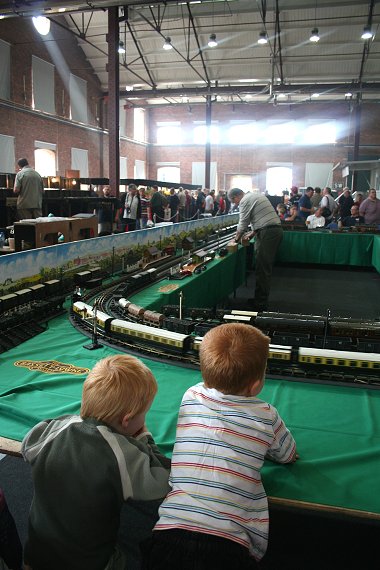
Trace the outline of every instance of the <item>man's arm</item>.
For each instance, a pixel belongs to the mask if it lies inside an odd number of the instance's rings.
[[[18,194],[20,192],[21,188],[21,183],[20,185],[18,174],[16,174],[14,186],[13,192],[16,194]]]
[[[244,197],[239,204],[239,221],[235,237],[235,241],[239,241],[248,228],[250,223],[250,217],[252,206],[248,201],[244,201]]]

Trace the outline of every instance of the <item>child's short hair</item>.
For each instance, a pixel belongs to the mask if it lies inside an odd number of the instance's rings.
[[[92,417],[110,424],[119,421],[127,414],[131,417],[145,411],[157,392],[157,383],[150,369],[139,360],[126,354],[120,354],[107,357],[97,362],[85,381],[83,387],[81,411],[81,418]]]
[[[216,389],[224,394],[241,394],[257,380],[261,380],[264,376],[269,349],[269,338],[257,329],[249,325],[237,323],[219,325],[207,332],[203,339],[200,349],[200,363],[202,376],[207,387]]]

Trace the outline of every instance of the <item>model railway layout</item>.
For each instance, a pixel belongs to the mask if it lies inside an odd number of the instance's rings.
[[[61,272],[58,278],[50,279],[32,285],[29,283],[20,289],[14,289],[10,286],[7,294],[0,296],[0,316],[1,320],[0,335],[0,353],[7,351],[44,331],[48,320],[64,312],[64,306],[67,296],[76,298],[82,296],[82,291],[92,291],[93,295],[102,293],[104,280],[109,280],[111,276],[99,266],[90,266],[86,265]],[[129,292],[136,291],[151,283],[153,279],[157,279],[167,275],[173,266],[180,270],[182,265],[189,262],[191,251],[188,247],[181,247],[181,253],[177,253],[175,246],[166,246],[161,251],[157,250],[159,257],[154,262],[154,267],[143,259],[134,259],[132,264],[125,263],[119,272],[112,275],[112,284],[111,289],[121,285],[124,291]],[[218,230],[207,238],[209,250],[214,246],[223,247],[229,239],[229,234],[235,230],[237,226],[229,226]],[[206,242],[195,242],[195,247],[204,246]],[[141,269],[145,262],[145,268]]]
[[[155,326],[149,325],[143,319],[142,308],[127,302],[124,298],[118,301],[125,312],[132,309],[131,315],[140,317],[140,322],[114,317],[86,303],[79,301],[74,302],[73,307],[74,320],[80,323],[95,323],[103,339],[114,339],[118,346],[124,343],[128,346],[149,354],[153,347],[155,354],[170,355],[180,361],[198,363],[199,347],[202,341],[202,337],[190,333],[186,334],[172,331],[158,327],[164,323],[163,315],[155,314]],[[333,379],[345,382],[358,382],[380,387],[380,354],[365,352],[354,352],[321,348],[299,347],[271,344],[269,353],[268,372],[272,374],[297,377],[304,376],[308,378]]]
[[[241,322],[257,327],[271,338],[267,372],[273,376],[292,379],[303,378],[318,381],[339,382],[380,387],[380,322],[330,316],[306,315],[270,312],[231,311],[223,308],[185,307],[177,305],[164,305],[159,312],[138,305],[131,300],[132,296],[162,278],[193,279],[187,268],[193,264],[200,272],[207,269],[206,263],[217,254],[221,257],[228,254],[227,244],[235,226],[217,236],[217,247],[213,239],[198,252],[176,255],[175,251],[142,269],[129,273],[124,272],[104,285],[106,276],[100,267],[86,267],[81,271],[16,291],[0,297],[0,313],[2,320],[0,339],[0,352],[7,350],[44,330],[43,322],[61,312],[68,292],[75,288],[70,315],[72,323],[87,336],[99,335],[103,342],[121,350],[138,352],[153,358],[175,361],[184,365],[199,366],[199,349],[204,335],[211,328],[226,322]]]
[[[157,271],[153,268],[148,271],[133,275],[122,284],[108,292],[104,291],[96,301],[96,308],[89,299],[78,299],[72,304],[72,322],[90,337],[93,332],[95,323],[97,332],[103,341],[122,350],[137,351],[154,358],[170,359],[188,365],[198,366],[199,347],[206,332],[211,328],[225,322],[243,322],[258,328],[271,337],[271,342],[267,373],[273,376],[292,379],[303,378],[314,380],[380,387],[380,321],[368,321],[327,316],[301,315],[271,312],[230,311],[222,308],[182,307],[175,305],[164,305],[159,313],[138,305],[129,299],[133,294],[157,280]]]

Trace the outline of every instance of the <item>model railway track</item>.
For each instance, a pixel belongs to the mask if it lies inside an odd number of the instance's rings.
[[[380,380],[378,375],[357,375],[345,373],[338,373],[333,371],[325,370],[318,372],[309,370],[295,365],[284,368],[279,368],[278,364],[268,360],[266,375],[274,379],[297,381],[307,381],[321,383],[337,384],[354,386],[358,387],[363,386],[374,388],[380,388]],[[171,353],[136,341],[130,342],[118,339],[101,331],[97,334],[103,343],[128,353],[136,353],[157,360],[180,364],[197,369],[199,368],[199,358],[194,355],[190,355]],[[82,323],[78,328],[84,334],[90,338],[93,334],[93,327],[87,323]]]
[[[94,298],[98,313],[97,320],[97,333],[104,343],[127,352],[134,352],[155,359],[181,363],[186,366],[199,367],[198,357],[201,340],[194,336],[194,327],[184,330],[169,327],[165,315],[137,306],[123,297],[124,289],[119,289],[120,285],[130,282],[134,286],[129,295],[134,295],[152,283],[167,275],[170,267],[178,263],[178,259],[171,258],[170,263],[146,271],[144,275],[135,274],[121,278],[110,286],[105,292],[103,288],[91,292],[87,299]],[[279,343],[271,345],[266,373],[272,377],[296,381],[302,378],[308,381],[380,388],[380,355],[375,353],[351,352],[307,346],[288,346]],[[94,312],[93,306],[82,303],[75,303],[73,307],[72,322],[87,336],[94,335],[94,327],[84,316]],[[255,317],[264,322],[273,319],[283,327],[295,322],[297,318],[281,314],[259,313],[248,315],[241,317],[249,320],[249,324],[255,326]],[[315,332],[326,329],[323,317],[299,316],[303,318],[302,325]],[[173,319],[169,324],[175,321],[189,325],[189,320]],[[236,320],[236,315],[224,315],[226,320]],[[139,287],[140,276],[144,278],[144,283]],[[219,322],[213,321],[209,326],[216,326]],[[230,238],[226,237],[224,241],[228,242]]]
[[[336,384],[365,385],[372,388],[380,388],[380,379],[378,373],[380,369],[380,355],[372,353],[357,353],[313,348],[285,346],[270,344],[267,370],[267,374],[293,380],[302,379],[318,382],[332,382]],[[83,302],[76,302],[73,306],[73,313],[72,318],[85,327],[88,335],[92,332],[89,321],[96,322],[96,330],[100,330],[99,334],[106,342],[123,350],[142,353],[150,357],[180,362],[186,365],[198,365],[199,350],[202,339],[189,334],[176,333],[171,331],[121,319],[115,318]]]
[[[155,360],[165,360],[171,362],[175,362],[191,366],[195,368],[199,368],[199,359],[193,356],[183,355],[179,356],[178,354],[167,352],[137,341],[130,342],[116,338],[101,331],[97,331],[97,337],[108,346],[119,349],[125,352],[142,354]],[[90,338],[94,336],[94,328],[92,324],[84,321],[79,324],[75,323],[74,325],[81,333]]]
[[[134,295],[142,291],[148,285],[169,276],[171,268],[176,266],[186,261],[182,256],[172,256],[167,259],[161,260],[146,266],[142,269],[125,274],[115,280],[109,285],[102,284],[97,287],[87,291],[82,297],[84,301],[91,301],[99,295],[109,294],[109,302],[112,298],[112,294],[119,286],[128,281],[130,278],[139,274],[143,271],[150,269],[156,269],[156,279],[150,283],[135,289],[130,293]],[[206,252],[214,250],[216,242],[219,249],[226,246],[229,241],[231,241],[231,234],[218,238],[210,239],[208,244],[203,246],[202,250]],[[199,247],[192,250],[189,254],[199,251]],[[108,308],[103,304],[104,309]],[[237,226],[233,226],[230,228],[234,228]],[[85,289],[85,284],[82,285]]]

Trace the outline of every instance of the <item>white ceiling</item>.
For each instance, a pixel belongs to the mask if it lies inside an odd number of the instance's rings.
[[[107,6],[119,4],[119,31],[126,48],[126,56],[120,55],[120,94],[135,104],[175,104],[204,102],[204,97],[209,93],[220,102],[227,101],[295,103],[307,100],[344,100],[350,91],[354,100],[360,95],[364,100],[380,100],[380,48],[379,29],[380,19],[379,4],[374,1],[326,0],[277,0],[278,8],[276,14],[276,1],[231,0],[159,3],[153,0],[149,5],[138,0],[119,2],[34,2],[52,15],[65,4],[72,11],[64,15],[67,27],[78,36],[78,43],[98,77],[104,92],[108,92],[108,46],[107,42],[108,24]],[[370,22],[375,38],[366,41],[361,38],[362,28]],[[313,27],[319,28],[320,41],[316,44],[308,41]],[[270,41],[264,47],[257,44],[259,33],[265,30]],[[171,38],[174,49],[165,52],[162,48],[166,36]],[[218,46],[210,49],[207,44],[211,33],[216,34]],[[20,11],[25,3],[25,12],[31,2],[17,2]],[[0,1],[0,9],[12,5]]]

